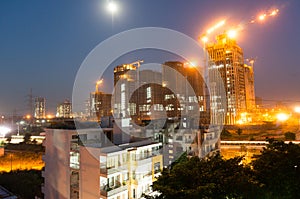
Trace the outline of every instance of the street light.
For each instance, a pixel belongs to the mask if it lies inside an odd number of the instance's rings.
[[[111,13],[112,21],[112,29],[113,31],[114,16],[114,15],[118,10],[118,5],[113,1],[109,1],[107,5],[107,10]]]
[[[11,129],[7,127],[3,126],[0,126],[0,137],[5,137],[5,135],[11,131]]]
[[[118,7],[116,3],[112,1],[110,1],[107,6],[108,11],[112,13],[113,15],[118,9]]]

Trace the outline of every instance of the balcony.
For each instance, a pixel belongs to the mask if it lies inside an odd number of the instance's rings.
[[[148,153],[144,154],[136,154],[132,156],[132,160],[135,161],[139,161],[143,160],[159,155],[161,155],[161,150],[154,150],[156,151],[152,151]]]
[[[109,197],[114,195],[128,190],[128,185],[127,187],[126,183],[121,184],[120,182],[116,182],[114,186],[109,186],[105,185],[101,190],[100,188],[100,193],[102,196]]]
[[[105,175],[109,175],[119,172],[124,172],[128,170],[128,169],[127,165],[123,165],[118,167],[106,167],[103,165],[101,165],[100,170],[100,174]]]
[[[79,147],[81,147],[77,144],[79,143],[75,143],[71,142],[70,151],[77,152],[75,151],[79,151]]]

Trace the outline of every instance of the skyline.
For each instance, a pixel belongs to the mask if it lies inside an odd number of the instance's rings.
[[[41,2],[33,0],[29,3],[20,1],[1,1],[0,6],[0,32],[1,51],[0,55],[1,77],[0,87],[2,95],[0,101],[0,114],[11,114],[15,108],[19,114],[26,110],[26,96],[32,87],[34,96],[44,96],[47,100],[46,105],[50,112],[54,112],[57,104],[67,98],[71,99],[73,85],[76,73],[84,59],[92,49],[102,41],[120,32],[134,28],[150,26],[168,28],[184,33],[196,40],[206,29],[220,19],[226,18],[229,23],[233,25],[244,23],[261,12],[274,8],[280,8],[279,16],[260,24],[249,25],[238,37],[237,42],[244,50],[244,58],[257,57],[257,61],[254,66],[256,95],[268,100],[290,100],[294,103],[300,102],[300,94],[297,90],[300,83],[300,70],[297,66],[297,54],[300,50],[300,46],[297,40],[300,30],[294,20],[300,17],[297,8],[300,3],[294,0],[283,3],[279,1],[257,1],[234,4],[239,1],[232,0],[224,2],[220,1],[205,1],[188,3],[181,1],[166,1],[158,3],[142,2],[137,0],[133,1],[117,1],[120,5],[120,13],[116,14],[112,25],[111,16],[105,9],[105,1],[93,0],[88,2],[81,0],[76,2],[68,0],[57,5],[52,1]],[[130,62],[135,58],[133,54],[119,58],[112,64],[116,65]],[[162,63],[168,60],[158,56],[155,61]]]

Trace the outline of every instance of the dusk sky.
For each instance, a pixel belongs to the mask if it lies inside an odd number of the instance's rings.
[[[278,16],[270,18],[262,23],[248,24],[243,31],[239,33],[237,41],[244,51],[245,58],[258,57],[254,67],[255,73],[255,85],[256,95],[268,100],[281,100],[296,104],[300,102],[300,66],[299,62],[300,50],[300,1],[294,0],[255,0],[251,1],[233,0],[166,0],[162,1],[154,0],[115,0],[119,5],[119,11],[114,17],[114,22],[112,27],[111,14],[106,11],[107,0],[0,0],[0,65],[1,69],[0,82],[1,97],[0,102],[0,114],[10,115],[15,108],[18,114],[27,113],[26,97],[32,87],[34,96],[42,96],[46,98],[49,112],[54,113],[56,105],[67,98],[71,99],[74,80],[78,69],[89,52],[102,41],[117,33],[134,28],[143,27],[162,27],[179,31],[195,39],[216,22],[221,19],[226,19],[227,23],[224,28],[229,29],[233,25],[245,24],[258,15],[266,11],[279,8]],[[136,61],[134,59],[128,58],[128,62]],[[159,58],[158,61],[164,62],[163,58]]]

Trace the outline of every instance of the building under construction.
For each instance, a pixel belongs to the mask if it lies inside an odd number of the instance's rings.
[[[229,37],[226,33],[217,36],[217,42],[215,43],[207,44],[206,48],[208,52],[209,57],[208,62],[208,70],[211,80],[215,78],[213,74],[219,73],[218,74],[221,78],[223,82],[225,95],[226,95],[226,105],[227,111],[225,119],[225,123],[231,125],[236,124],[239,119],[241,113],[251,109],[255,107],[254,84],[254,79],[253,66],[248,66],[244,65],[244,57],[242,48],[238,45],[234,39]],[[211,94],[210,98],[212,99],[218,97]]]

